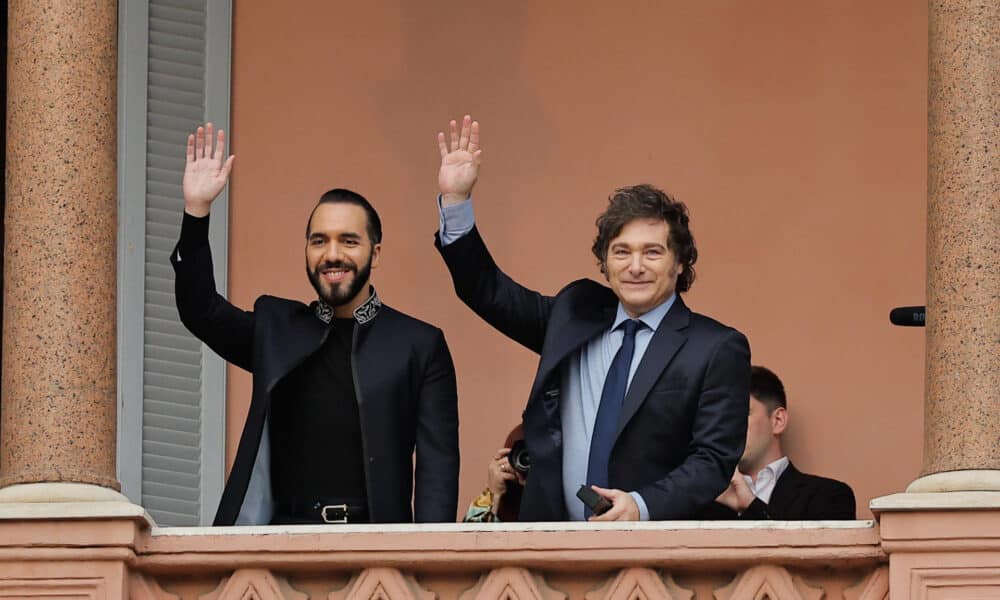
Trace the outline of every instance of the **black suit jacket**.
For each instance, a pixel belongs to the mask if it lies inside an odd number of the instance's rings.
[[[692,518],[726,488],[744,447],[749,399],[750,355],[746,338],[737,331],[689,310],[679,296],[652,338],[634,376],[624,402],[609,465],[610,486],[640,493],[653,520]],[[475,228],[470,233],[444,247],[436,243],[450,270],[458,296],[482,318],[506,335],[542,356],[522,419],[532,467],[524,489],[519,515],[520,521],[554,521],[567,519],[562,480],[561,377],[565,366],[589,340],[611,328],[619,301],[610,289],[590,280],[574,281],[552,298],[526,289],[499,271]]]
[[[800,472],[790,463],[776,483],[768,504],[757,498],[742,514],[738,514],[727,507],[717,503],[707,509],[705,518],[713,519],[768,520],[852,520],[856,518],[856,506],[854,492],[845,482]]]
[[[456,519],[459,465],[457,397],[454,367],[441,330],[385,306],[374,293],[367,303],[355,311],[356,327],[351,351],[361,423],[369,516],[372,522],[447,522]],[[270,484],[269,440],[266,422],[273,390],[277,382],[322,346],[330,327],[320,306],[265,295],[257,299],[252,312],[237,309],[216,292],[207,234],[208,220],[185,215],[181,240],[170,257],[176,273],[175,289],[178,311],[185,326],[226,360],[254,374],[252,400],[235,459],[215,519],[215,525],[267,524],[273,515]],[[317,457],[316,468],[336,469],[336,457]]]

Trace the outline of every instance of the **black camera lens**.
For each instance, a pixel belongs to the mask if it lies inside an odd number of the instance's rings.
[[[514,443],[508,456],[508,461],[514,470],[526,476],[531,468],[531,458],[523,439]]]

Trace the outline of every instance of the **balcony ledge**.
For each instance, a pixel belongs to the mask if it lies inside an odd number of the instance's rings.
[[[886,561],[874,521],[755,522],[679,521],[619,524],[613,523],[553,523],[429,524],[235,527],[223,528],[154,528],[136,550],[138,568],[148,572],[207,572],[231,569],[233,565],[270,569],[323,570],[348,570],[376,567],[405,567],[426,571],[471,572],[513,566],[544,570],[579,571],[637,566],[673,567],[709,570],[765,562],[804,567],[838,567],[872,566]]]

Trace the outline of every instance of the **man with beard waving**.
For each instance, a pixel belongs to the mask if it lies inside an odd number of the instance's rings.
[[[226,360],[254,374],[252,399],[235,460],[215,518],[215,525],[455,521],[459,466],[457,400],[454,366],[441,330],[385,306],[368,280],[381,259],[381,222],[375,210],[363,196],[341,188],[324,193],[310,215],[306,231],[306,270],[319,298],[310,304],[264,295],[257,299],[251,312],[236,308],[216,292],[208,236],[209,207],[227,182],[235,157],[224,158],[224,132],[218,130],[213,151],[213,126],[208,124],[189,137],[183,187],[185,210],[179,242],[170,258],[176,273],[176,303],[184,325]]]

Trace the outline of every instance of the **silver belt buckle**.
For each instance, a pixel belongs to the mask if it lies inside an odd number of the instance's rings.
[[[348,523],[348,504],[336,504],[334,505],[326,505],[321,508],[321,517],[325,523],[338,524],[344,524]],[[328,510],[333,511],[340,511],[342,517],[338,518],[335,518],[337,513],[334,513],[335,517],[328,516]]]

